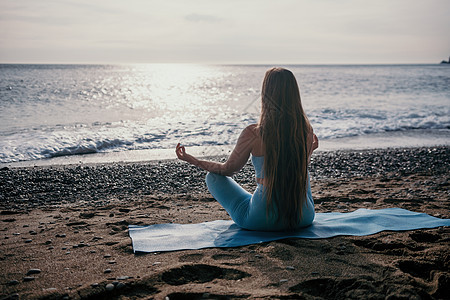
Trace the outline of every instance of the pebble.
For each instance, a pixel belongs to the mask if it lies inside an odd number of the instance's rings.
[[[28,270],[27,275],[37,274],[41,273],[41,270],[36,268],[32,268],[34,269],[29,269],[29,272]]]
[[[106,288],[107,291],[112,291],[114,288],[115,287],[114,284],[110,283],[108,283],[105,288]]]
[[[119,282],[116,286],[117,289],[120,289],[125,287],[127,285],[125,283],[121,282]]]
[[[23,242],[27,243],[31,243],[32,241],[32,239],[27,239]]]
[[[286,269],[289,270],[295,270],[295,267],[291,266],[286,266]]]
[[[93,218],[95,215],[95,213],[80,213],[80,218],[84,218],[86,219]]]
[[[126,280],[130,278],[129,276],[121,276],[116,278],[118,280]]]
[[[8,300],[16,300],[20,299],[20,297],[18,293],[13,293],[15,294],[11,294],[5,298],[3,298],[1,299]]]
[[[35,280],[35,277],[27,276],[22,279],[26,282]]]
[[[280,281],[280,283],[284,283],[288,282],[288,279],[280,279],[279,283]]]
[[[97,283],[93,283],[92,282],[91,287],[95,288],[99,286],[99,284]]]
[[[61,238],[65,238],[66,236],[66,234],[62,233],[64,234],[56,234],[55,238],[56,237]]]
[[[113,261],[108,261],[108,264],[116,264],[116,261],[112,260]]]
[[[105,269],[104,272],[105,274],[113,272],[110,270],[112,269],[107,268],[109,269]]]
[[[10,280],[8,283],[8,285],[15,285],[19,284],[19,281],[17,280]]]
[[[110,258],[112,256],[110,254],[106,254],[105,253],[104,258]]]

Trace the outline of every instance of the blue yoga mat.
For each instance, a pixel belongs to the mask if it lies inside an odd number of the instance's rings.
[[[230,220],[219,220],[195,224],[176,224],[172,223],[141,226],[129,225],[129,234],[131,238],[134,252],[156,252],[195,249],[214,247],[235,247],[288,238],[302,238],[317,239],[343,235],[354,236],[361,236],[374,234],[383,231],[399,231],[426,228],[433,228],[441,226],[450,226],[450,219],[441,219],[422,213],[418,213],[398,208],[375,209],[359,209],[353,212],[345,213],[334,212],[330,213],[317,213],[312,226],[289,232],[271,232],[251,231],[243,229]]]

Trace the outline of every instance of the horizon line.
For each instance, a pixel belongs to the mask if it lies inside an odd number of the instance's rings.
[[[321,62],[319,63],[303,62],[250,62],[246,63],[242,62],[1,62],[0,60],[0,65],[159,65],[167,65],[174,64],[185,65],[255,65],[255,66],[259,65],[263,66],[272,65],[439,65],[443,62],[398,62],[394,63],[390,62],[364,62],[366,63],[358,62]]]

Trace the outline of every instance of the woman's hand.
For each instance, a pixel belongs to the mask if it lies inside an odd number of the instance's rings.
[[[319,142],[318,138],[314,133],[313,136],[312,150],[311,152],[315,150],[319,147]]]
[[[176,154],[179,159],[185,161],[189,163],[194,164],[195,160],[197,160],[193,156],[186,153],[185,148],[183,145],[182,147],[180,143],[178,143],[176,147]]]
[[[309,145],[308,149],[308,153],[307,160],[308,164],[309,164],[313,151],[317,149],[319,146],[319,141],[317,136],[311,131],[308,135],[307,140],[307,144]]]

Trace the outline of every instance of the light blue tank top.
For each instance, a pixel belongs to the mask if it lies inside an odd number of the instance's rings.
[[[263,166],[264,162],[264,156],[253,156],[251,157],[252,163],[255,169],[256,177],[259,178],[264,178],[264,170]]]

